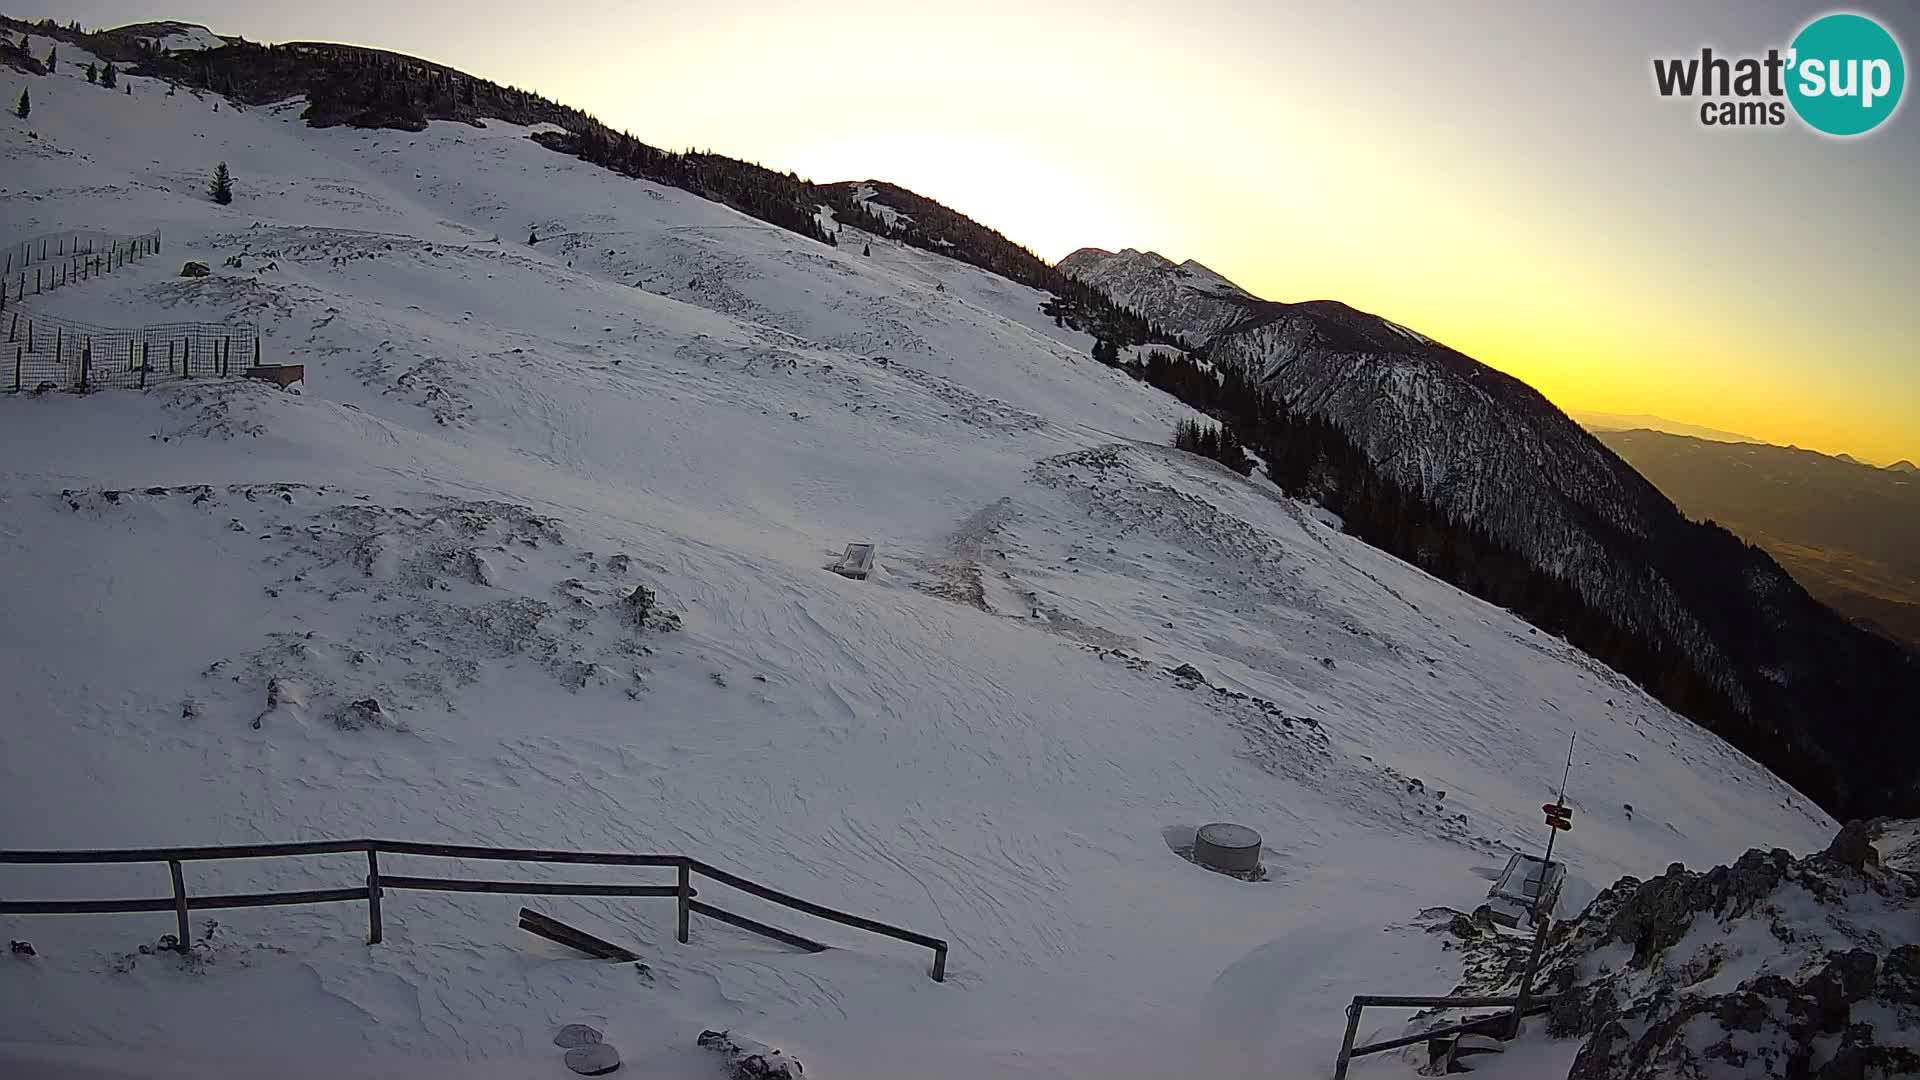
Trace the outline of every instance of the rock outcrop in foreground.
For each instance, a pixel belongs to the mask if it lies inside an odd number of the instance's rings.
[[[1554,928],[1542,966],[1543,989],[1559,996],[1545,1023],[1548,1036],[1583,1039],[1568,1080],[1651,1080],[1657,1078],[1820,1080],[1868,1080],[1920,1076],[1920,871],[1914,821],[1846,825],[1826,850],[1797,860],[1784,850],[1751,850],[1731,865],[1696,873],[1676,864],[1651,881],[1625,877],[1601,893],[1580,916]],[[1504,948],[1473,932],[1468,937],[1469,969],[1499,971],[1480,987],[1512,992],[1516,981]],[[1500,953],[1498,964],[1474,963],[1472,957]]]

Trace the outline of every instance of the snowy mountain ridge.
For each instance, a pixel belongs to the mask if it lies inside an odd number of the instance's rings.
[[[1524,615],[1568,634],[1756,756],[1837,812],[1868,815],[1920,807],[1920,781],[1889,765],[1887,746],[1920,749],[1920,736],[1905,719],[1908,701],[1920,700],[1920,666],[1899,646],[1851,624],[1815,600],[1770,558],[1718,527],[1691,523],[1643,477],[1531,387],[1411,329],[1335,301],[1227,303],[1172,279],[1165,259],[1126,257],[1117,300],[1157,326],[1183,328],[1206,342],[1198,355],[1298,414],[1328,420],[1365,454],[1378,475],[1578,593],[1578,607],[1536,596],[1519,597]],[[1478,570],[1449,563],[1449,548],[1397,535],[1395,553],[1468,584]],[[1818,719],[1832,713],[1847,717],[1843,727]]]
[[[1160,254],[1128,248],[1116,253],[1086,246],[1071,253],[1057,264],[1062,273],[1098,288],[1122,306],[1144,315],[1197,348],[1215,335],[1251,315],[1260,300],[1222,276],[1191,259],[1177,265]]]
[[[1753,846],[1818,847],[1838,824],[1760,765],[1563,641],[1342,533],[1320,508],[1163,444],[1193,410],[1088,356],[1093,339],[1041,313],[1050,294],[842,222],[836,248],[696,195],[550,151],[533,125],[431,121],[418,131],[306,125],[299,99],[256,108],[127,73],[128,95],[88,85],[64,44],[60,71],[34,80],[32,119],[0,122],[10,181],[0,203],[15,234],[161,231],[165,253],[26,303],[23,312],[127,327],[191,319],[258,321],[267,361],[305,364],[297,394],[249,381],[157,381],[148,391],[0,395],[0,713],[0,849],[235,843],[360,836],[584,850],[686,851],[806,899],[913,927],[952,942],[948,982],[928,981],[919,955],[726,892],[716,902],[833,946],[801,954],[701,917],[680,946],[670,903],[643,900],[390,892],[379,946],[355,903],[195,913],[190,958],[154,948],[172,913],[0,917],[7,938],[33,947],[0,958],[0,1074],[34,1076],[563,1076],[553,1031],[574,1022],[602,1028],[636,1074],[690,1080],[717,1075],[699,1033],[742,1029],[833,1079],[1324,1074],[1350,994],[1453,986],[1461,960],[1414,920],[1433,904],[1472,908],[1509,851],[1538,844],[1538,815],[1579,732],[1567,902],[1676,860],[1707,866]],[[165,896],[164,866],[0,867],[7,899]],[[360,857],[191,864],[194,893],[329,888],[365,880]],[[1223,819],[1261,832],[1266,881],[1211,874],[1177,853],[1199,825]],[[526,902],[635,949],[646,968],[583,960],[514,928]],[[578,881],[591,870],[425,865],[415,873]],[[824,569],[849,541],[878,545],[874,577],[852,582]],[[235,176],[231,207],[206,198],[207,172],[223,160]]]

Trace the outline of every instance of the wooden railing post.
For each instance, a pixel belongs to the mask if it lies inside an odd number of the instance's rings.
[[[177,923],[178,950],[183,954],[190,951],[190,934],[187,902],[181,862],[177,859],[168,861],[172,883],[174,904]]]
[[[1519,987],[1510,1024],[1507,1029],[1509,1038],[1518,1037],[1521,1023],[1529,1004],[1533,981],[1540,965],[1550,922],[1548,917],[1536,913],[1537,929]]]
[[[380,944],[383,939],[383,931],[381,909],[381,883],[377,857],[377,846],[369,845],[366,850],[368,869],[367,881],[369,910],[369,943]]]
[[[691,869],[688,861],[682,860],[677,866],[677,925],[676,936],[679,943],[686,944],[689,940],[689,925],[691,898]]]
[[[1357,1000],[1348,1006],[1348,1020],[1341,1049],[1338,1055],[1333,1076],[1334,1080],[1346,1080],[1352,1050],[1363,1008]]]

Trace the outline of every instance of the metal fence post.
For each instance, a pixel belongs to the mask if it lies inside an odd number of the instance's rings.
[[[17,393],[21,390],[21,385],[23,346],[16,344],[16,358],[14,368],[13,390]]]
[[[369,845],[366,851],[368,870],[367,880],[369,909],[369,944],[380,944],[383,939],[383,933],[381,909],[381,886],[376,847]]]
[[[932,970],[932,979],[937,982],[944,982],[945,978],[948,949],[943,945],[935,949],[935,957]]]
[[[1348,1020],[1341,1049],[1336,1060],[1333,1080],[1345,1080],[1363,1008],[1357,1001],[1349,1004],[1348,1011]]]
[[[184,954],[190,951],[190,937],[187,902],[183,879],[182,865],[179,860],[168,860],[171,875],[177,924],[178,950]]]
[[[689,926],[691,895],[691,872],[689,862],[683,859],[677,866],[677,929],[676,936],[679,943],[686,944],[689,939]]]

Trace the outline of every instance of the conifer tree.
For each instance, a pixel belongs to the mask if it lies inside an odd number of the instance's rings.
[[[86,77],[89,83],[96,83],[99,77],[99,73],[95,65],[90,61],[86,68]]]
[[[233,190],[232,181],[227,164],[223,161],[218,164],[209,188],[209,193],[215,202],[224,205],[231,204],[233,196]]]
[[[862,252],[863,256],[871,256],[871,249],[870,244],[864,244]]]
[[[57,49],[50,47],[45,63],[48,73],[51,74],[55,72],[57,61]]]
[[[15,110],[17,116],[23,120],[29,117],[31,107],[29,90],[23,87],[22,92],[17,102]]]
[[[107,63],[100,73],[99,85],[109,89],[115,88],[117,82],[117,74],[115,66],[111,63]]]

